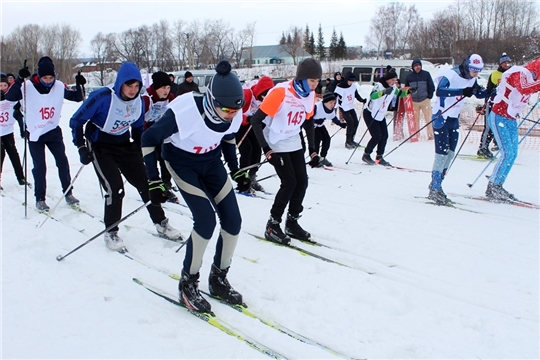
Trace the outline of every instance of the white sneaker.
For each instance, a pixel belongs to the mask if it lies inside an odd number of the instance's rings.
[[[173,240],[182,240],[182,234],[177,230],[170,226],[168,217],[167,219],[166,217],[160,224],[155,224],[156,229],[159,235],[168,239]]]
[[[119,251],[126,248],[125,247],[125,246],[122,239],[118,236],[118,231],[112,231],[108,232],[105,232],[104,236],[104,240],[107,247],[111,250],[115,251]]]

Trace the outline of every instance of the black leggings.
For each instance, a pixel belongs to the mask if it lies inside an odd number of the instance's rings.
[[[330,146],[331,139],[329,134],[325,126],[320,126],[322,127],[315,127],[314,131],[315,139],[315,149],[318,154],[322,157],[326,157],[327,155],[328,150]],[[321,144],[322,142],[322,146],[321,148]],[[320,148],[320,153],[319,151]]]
[[[377,146],[377,155],[383,155],[384,153],[388,138],[388,131],[387,127],[386,118],[381,121],[374,120],[370,111],[365,109],[363,113],[366,124],[368,128],[370,134],[372,138],[369,141],[365,149],[365,154],[371,154]]]

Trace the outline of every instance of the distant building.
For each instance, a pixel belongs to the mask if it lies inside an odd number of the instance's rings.
[[[252,65],[284,64],[289,65],[294,64],[294,60],[290,54],[284,51],[281,45],[267,45],[263,46],[256,46],[244,48],[242,50],[242,56],[240,62],[241,66],[248,66],[251,57],[251,60]],[[296,57],[296,63],[306,58],[312,57],[311,55],[300,48]]]
[[[88,58],[84,59],[79,59],[80,62],[72,68],[76,71],[86,72],[84,73],[91,72],[99,71],[102,69],[106,71],[111,71],[113,70],[118,71],[122,63],[120,60],[114,61],[106,61],[101,64],[94,60]]]

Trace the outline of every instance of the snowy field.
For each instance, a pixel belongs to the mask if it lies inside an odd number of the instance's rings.
[[[334,171],[308,168],[309,182],[301,225],[328,248],[315,247],[293,240],[293,244],[348,266],[325,262],[250,236],[248,232],[262,235],[272,200],[238,196],[244,225],[229,274],[230,283],[242,294],[251,311],[349,357],[375,359],[539,359],[539,210],[467,199],[463,195],[483,196],[488,180],[481,174],[487,162],[458,157],[442,187],[463,210],[425,204],[434,150],[429,142],[405,143],[386,158],[390,163],[419,171],[411,172],[361,164],[361,149],[348,160],[352,152],[344,147],[345,132],[327,123],[333,138],[328,158],[336,167]],[[62,200],[52,215],[61,221],[49,219],[39,228],[45,217],[34,210],[34,196],[30,190],[27,219],[24,214],[24,187],[17,185],[10,162],[6,158],[2,179],[5,194],[2,198],[2,359],[264,359],[265,355],[145,290],[131,280],[135,277],[176,295],[177,283],[162,272],[180,274],[184,253],[177,244],[151,235],[155,230],[144,209],[122,223],[120,234],[132,254],[156,269],[149,268],[105,248],[102,235],[59,263],[55,256],[65,254],[104,229],[99,219],[103,211],[103,200],[92,166],[84,167],[74,185],[74,195],[81,200],[81,207],[96,218],[70,209]],[[211,303],[216,314],[242,334],[263,344],[289,359],[329,359],[338,357],[318,346],[307,345],[216,302]],[[504,187],[523,200],[539,204],[539,150],[526,140]],[[73,177],[81,167],[68,125],[69,118],[79,105],[66,101],[61,122]],[[188,208],[166,203],[166,213],[172,224],[187,237],[192,225]],[[48,154],[48,204],[53,207],[62,193],[52,157]],[[205,290],[217,234],[207,248],[201,273],[200,288]],[[141,205],[134,188],[128,185],[124,202],[124,216]],[[478,134],[472,133],[460,154],[476,154]],[[275,193],[280,185],[276,176],[260,182],[270,192]],[[274,174],[273,167],[264,164],[259,171],[259,178]],[[388,141],[387,153],[401,143]],[[18,151],[23,154],[23,139],[17,139]],[[359,128],[357,141],[366,130]],[[478,179],[472,188],[465,185]],[[484,174],[491,174],[492,165]]]

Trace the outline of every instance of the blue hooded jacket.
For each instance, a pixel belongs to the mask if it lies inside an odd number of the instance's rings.
[[[130,133],[126,132],[120,135],[112,135],[99,130],[106,122],[114,89],[114,95],[121,99],[121,89],[123,84],[131,80],[135,80],[139,82],[139,88],[142,88],[142,79],[139,68],[132,62],[124,62],[120,68],[113,88],[102,88],[90,93],[89,97],[73,115],[70,120],[70,126],[72,130],[73,142],[77,147],[85,146],[85,136],[91,141],[95,143],[99,142],[104,143],[122,145],[130,142]],[[141,115],[137,121],[131,124],[131,137],[139,146],[144,124],[144,102],[141,100]],[[83,134],[83,127],[88,122],[87,124]]]

